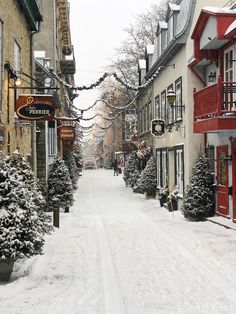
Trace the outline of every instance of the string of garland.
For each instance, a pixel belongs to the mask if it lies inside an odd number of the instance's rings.
[[[99,86],[107,77],[112,76],[119,82],[128,89],[136,91],[147,88],[150,83],[156,78],[159,72],[159,71],[153,74],[153,76],[145,82],[145,84],[138,86],[134,86],[127,83],[120,77],[115,73],[112,73],[110,74],[106,72],[94,83],[91,84],[87,86],[83,85],[84,86],[74,86],[69,84],[65,81],[60,78],[53,70],[54,69],[50,69],[50,72],[54,79],[55,79],[60,83],[69,88],[73,90],[77,90],[80,91],[85,90],[89,90]]]

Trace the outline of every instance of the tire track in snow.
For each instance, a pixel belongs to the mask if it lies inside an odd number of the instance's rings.
[[[100,249],[101,267],[103,280],[104,298],[104,314],[125,314],[124,308],[120,292],[119,285],[117,281],[117,274],[115,270],[114,264],[114,260],[112,256],[112,253],[110,249],[108,240],[102,219],[99,210],[99,206],[96,199],[96,194],[90,192],[93,196],[93,203],[96,213],[96,218],[98,238]],[[91,190],[95,191],[96,189],[91,185]]]

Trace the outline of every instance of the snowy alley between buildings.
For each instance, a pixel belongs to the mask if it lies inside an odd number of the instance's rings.
[[[79,181],[79,187],[75,195],[75,203],[69,214],[61,213],[60,222],[60,229],[55,231],[51,236],[47,236],[43,255],[16,263],[10,282],[0,285],[0,313],[17,314],[162,314],[211,314],[236,314],[236,231],[210,222],[188,222],[179,211],[172,214],[164,208],[160,208],[158,200],[146,199],[142,194],[134,194],[130,188],[126,188],[122,176],[113,176],[113,170],[86,170]]]

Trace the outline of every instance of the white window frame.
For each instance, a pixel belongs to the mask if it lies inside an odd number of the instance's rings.
[[[55,126],[54,128],[48,127],[48,155],[51,156],[56,156],[57,154],[57,129],[56,120],[55,122]]]
[[[21,48],[19,44],[18,44],[16,40],[14,40],[14,70],[19,71],[21,70]]]
[[[165,150],[163,150],[161,155],[162,163],[161,162],[162,168],[162,185],[163,187],[167,185],[167,151]]]
[[[175,115],[175,121],[178,121],[182,120],[183,113],[182,98],[182,79],[181,77],[175,81],[175,92],[176,96],[175,103],[174,105],[176,106]]]
[[[181,197],[183,197],[184,189],[184,173],[183,156],[183,148],[178,148],[180,149],[176,149],[176,157],[175,155],[176,161],[176,184],[178,188],[179,192],[178,195]]]
[[[161,152],[159,149],[156,153],[156,157],[157,169],[157,186],[158,188],[161,187]]]

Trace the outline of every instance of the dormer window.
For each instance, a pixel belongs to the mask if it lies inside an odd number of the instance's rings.
[[[169,19],[167,24],[168,24],[167,39],[168,43],[171,42],[172,38],[173,40],[174,34],[174,18],[173,14],[172,14]]]
[[[167,45],[167,23],[162,21],[159,21],[158,30],[158,36],[157,34],[158,40],[158,56],[160,56],[163,52],[165,49]]]
[[[176,25],[177,18],[177,14],[178,14],[180,10],[180,6],[175,4],[169,3],[169,8],[167,16],[168,16],[167,21],[168,30],[167,33],[167,42],[170,43],[173,38],[174,38]]]

